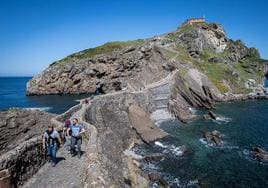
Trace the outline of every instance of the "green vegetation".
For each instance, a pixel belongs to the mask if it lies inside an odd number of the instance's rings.
[[[227,88],[226,82],[232,89],[232,93],[247,93],[251,91],[245,87],[245,82],[249,79],[254,79],[258,84],[263,78],[263,71],[262,73],[263,60],[255,57],[249,57],[245,59],[241,62],[226,63],[222,62],[214,63],[208,62],[208,59],[215,57],[222,57],[226,56],[228,52],[225,52],[217,54],[213,53],[209,50],[204,50],[204,54],[202,57],[204,62],[200,63],[195,63],[196,67],[206,74],[209,78],[220,91],[224,93],[228,91],[228,86]]]
[[[194,28],[194,25],[188,25],[190,24],[183,26],[179,28],[179,34],[185,33],[188,32]]]
[[[218,63],[213,62],[209,62],[209,59],[217,57],[218,59],[222,59],[222,61],[225,61],[228,52],[224,51],[223,53],[215,53],[209,49],[205,49],[200,59],[192,58],[184,47],[180,46],[172,50],[164,48],[162,49],[169,60],[176,60],[185,63],[189,63],[208,76],[208,77],[212,82],[219,90],[220,92],[225,93],[231,89],[233,93],[248,93],[251,91],[245,87],[245,82],[249,79],[254,79],[258,83],[262,81],[263,77],[263,63],[267,61],[254,56],[245,58],[241,62],[216,62]],[[183,67],[176,67],[183,73],[188,70],[183,70]]]
[[[167,34],[167,38],[168,38],[173,41],[176,41],[181,34],[184,33],[188,32],[194,28],[194,25],[184,25],[186,26],[182,26],[178,28],[178,31],[171,33]]]
[[[63,64],[75,61],[75,60],[80,59],[90,58],[100,54],[107,54],[120,49],[130,46],[136,46],[140,45],[145,42],[144,41],[143,39],[137,39],[139,40],[127,41],[122,42],[118,41],[105,43],[104,45],[99,46],[95,48],[92,48],[81,51],[68,56],[65,58],[61,60],[55,62],[50,65],[56,64],[58,63]]]

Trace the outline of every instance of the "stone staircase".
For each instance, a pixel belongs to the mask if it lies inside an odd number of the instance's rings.
[[[157,86],[157,87],[151,89],[152,97],[152,101],[153,107],[155,110],[164,109],[168,108],[169,95],[170,95],[169,83],[165,83],[165,84]]]

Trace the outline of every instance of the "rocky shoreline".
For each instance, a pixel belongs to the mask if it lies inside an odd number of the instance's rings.
[[[201,23],[193,26],[183,26],[174,32],[147,39],[116,44],[110,43],[105,45],[100,49],[105,49],[103,53],[92,49],[74,54],[52,64],[48,68],[27,83],[27,95],[64,94],[78,94],[89,93],[101,94],[94,97],[89,105],[85,107],[81,104],[75,106],[65,113],[58,116],[50,118],[53,125],[60,127],[66,119],[78,113],[82,123],[90,130],[90,134],[86,135],[87,151],[86,165],[84,165],[82,182],[85,187],[148,187],[151,181],[162,181],[157,175],[144,173],[141,169],[139,161],[132,156],[130,150],[136,144],[145,143],[149,145],[154,141],[168,135],[157,126],[157,115],[165,111],[167,118],[174,117],[184,123],[193,121],[200,117],[192,111],[192,108],[200,108],[211,110],[215,108],[216,103],[255,99],[268,99],[265,89],[259,86],[255,80],[264,75],[264,64],[260,63],[261,59],[257,50],[246,46],[240,41],[235,41],[228,39],[221,25],[212,23]],[[213,141],[216,145],[221,146],[221,134],[215,131],[205,133],[206,139]],[[31,173],[13,184],[19,185],[35,172],[36,168]],[[46,161],[41,157],[37,166],[40,166]],[[216,119],[216,115],[210,112],[208,117]],[[27,127],[21,131],[27,133]],[[2,165],[1,169],[10,168]],[[167,186],[163,181],[162,183],[163,188]],[[161,156],[150,156],[155,159]],[[35,133],[40,134],[41,129]],[[41,153],[37,151],[37,156]]]

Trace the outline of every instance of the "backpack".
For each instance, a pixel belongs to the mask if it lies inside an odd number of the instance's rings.
[[[46,131],[46,132],[48,136],[47,142],[47,146],[49,146],[50,147],[55,145],[56,143],[59,148],[60,144],[59,141],[57,137],[55,138],[51,137],[51,135],[52,135],[54,131],[50,132],[47,130]]]
[[[71,121],[69,119],[65,121],[65,127],[67,128],[71,125]]]

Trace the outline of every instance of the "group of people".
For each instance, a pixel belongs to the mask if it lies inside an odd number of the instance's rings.
[[[78,158],[81,158],[82,153],[81,152],[82,139],[82,135],[85,131],[85,130],[81,124],[80,125],[77,118],[73,118],[72,120],[67,120],[63,129],[62,134],[61,134],[56,130],[54,129],[53,125],[48,125],[48,127],[43,136],[43,149],[46,150],[51,162],[53,167],[56,166],[57,161],[56,154],[58,149],[63,145],[63,141],[67,140],[66,141],[66,145],[69,149],[72,156],[78,155]]]

